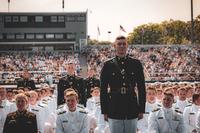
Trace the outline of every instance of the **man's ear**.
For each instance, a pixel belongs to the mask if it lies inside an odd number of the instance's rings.
[[[116,48],[116,43],[114,41],[111,45],[115,48]]]

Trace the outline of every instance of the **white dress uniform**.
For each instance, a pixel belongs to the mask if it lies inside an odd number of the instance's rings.
[[[89,127],[88,116],[86,112],[78,109],[76,111],[72,112],[71,112],[67,110],[63,112],[60,112],[57,117],[56,124],[57,128],[56,126],[56,133],[89,133]]]
[[[167,109],[163,107],[160,109],[158,109],[150,113],[150,115],[148,121],[148,133],[186,133],[185,131],[185,127],[183,119],[183,117],[180,113],[180,112],[171,108],[169,109]]]
[[[2,100],[2,102],[0,106],[0,133],[4,132],[3,131],[4,124],[8,113],[16,111],[14,107],[16,107],[13,103],[9,102],[6,98],[5,100]]]
[[[200,106],[198,106],[194,104],[192,104],[192,105],[185,108],[183,114],[184,121],[186,126],[186,129],[187,133],[190,133],[196,129],[197,129],[196,125],[197,113],[200,107]]]
[[[157,102],[153,103],[146,102],[145,108],[145,112],[142,119],[138,120],[137,127],[140,133],[148,133],[148,119],[149,115],[152,111],[157,109],[160,108],[161,108],[161,107],[160,103],[155,103]]]
[[[189,105],[190,105],[192,104],[187,101],[188,100],[180,101],[178,98],[176,102],[176,103],[173,104],[174,109],[181,111],[183,113],[185,107]]]
[[[200,133],[200,110],[198,110],[197,115],[196,121],[195,124],[197,128],[198,133]]]
[[[28,110],[29,111],[35,114],[36,114],[37,123],[38,131],[41,131],[39,132],[44,133],[44,127],[45,117],[44,119],[45,114],[44,109],[40,107],[36,104],[37,105],[29,105]]]

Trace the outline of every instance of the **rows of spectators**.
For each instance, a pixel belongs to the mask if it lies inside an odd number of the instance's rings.
[[[27,69],[32,73],[32,77],[35,82],[36,83],[49,82],[53,82],[54,79],[59,79],[59,76],[63,76],[61,75],[66,72],[65,64],[73,60],[74,61],[76,65],[77,73],[79,73],[81,69],[80,64],[78,58],[78,54],[72,56],[72,54],[67,52],[58,52],[60,53],[52,52],[38,52],[28,53],[24,52],[20,53],[16,52],[10,53],[6,52],[4,53],[0,53],[0,80],[2,84],[5,83],[16,83],[17,79],[21,77],[22,72],[25,67]]]
[[[144,66],[144,69],[146,74],[147,80],[153,80],[157,81],[164,80],[200,80],[200,47],[198,46],[137,46],[131,45],[129,48],[128,52],[131,57],[141,60]],[[87,58],[88,64],[92,64],[97,65],[100,72],[103,62],[108,59],[114,57],[114,49],[110,46],[105,47],[97,46],[99,47],[94,46],[92,47],[88,47],[84,52],[88,54]]]
[[[200,46],[137,46],[131,45],[128,51],[129,55],[133,57],[141,60],[144,66],[146,80],[160,81],[165,80],[200,80]],[[68,52],[33,52],[29,53],[23,52],[14,52],[10,53],[6,52],[4,53],[0,52],[0,79],[1,83],[15,83],[20,76],[23,68],[26,68],[32,72],[35,83],[48,82],[58,81],[58,80],[66,70],[65,65],[69,61],[73,59],[75,62],[77,69],[77,73],[80,74],[82,65],[78,58],[78,54],[73,55]],[[104,61],[108,60],[110,58],[114,57],[114,49],[110,46],[90,46],[85,48],[84,52],[86,55],[88,65],[95,65],[97,69],[97,73],[99,74]]]

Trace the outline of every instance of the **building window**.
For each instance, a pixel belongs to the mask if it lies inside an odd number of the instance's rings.
[[[28,22],[28,17],[26,16],[20,16],[20,22]]]
[[[16,39],[24,39],[25,38],[24,34],[16,34]]]
[[[19,22],[19,17],[17,16],[13,16],[13,22]]]
[[[4,22],[3,21],[3,18],[4,17],[0,16],[0,23]]]
[[[11,22],[11,16],[5,16],[5,22]]]
[[[73,15],[67,17],[67,21],[71,22],[75,21],[75,16],[71,16]]]
[[[35,22],[43,22],[43,16],[35,16]]]
[[[34,39],[35,38],[34,34],[26,34],[26,39]]]
[[[64,37],[64,35],[62,34],[55,34],[55,39],[63,39]]]
[[[0,39],[3,39],[3,34],[0,34]]]
[[[85,21],[85,17],[83,16],[78,16],[77,19],[77,21],[82,21],[80,22]]]
[[[54,34],[46,34],[46,39],[54,39]]]
[[[75,39],[75,34],[67,34],[67,39]]]
[[[13,34],[7,34],[6,37],[6,39],[15,39],[15,35]]]
[[[57,22],[57,16],[51,16],[51,22]]]
[[[44,34],[36,34],[36,39],[44,39]]]
[[[64,16],[58,16],[58,22],[66,22],[64,20]]]

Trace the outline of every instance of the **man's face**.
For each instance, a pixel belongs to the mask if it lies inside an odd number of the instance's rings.
[[[178,92],[179,100],[183,101],[186,100],[187,94],[186,90],[179,90]]]
[[[4,100],[6,97],[6,93],[5,89],[0,89],[0,101]]]
[[[16,100],[16,104],[19,111],[22,111],[26,109],[28,103],[24,97],[18,97]]]
[[[148,90],[147,93],[147,101],[151,103],[155,101],[156,97],[156,91],[152,90]]]
[[[126,54],[126,53],[128,46],[126,39],[119,39],[121,40],[116,40],[114,44],[115,50],[116,50],[116,54],[119,56],[125,56]]]
[[[75,64],[73,63],[69,64],[67,66],[67,72],[71,75],[73,75],[75,72]]]
[[[168,95],[164,95],[162,102],[163,106],[166,108],[171,108],[174,101],[173,97],[172,97]]]
[[[28,79],[30,77],[30,73],[26,71],[23,73],[23,77],[26,79]]]
[[[195,102],[196,105],[199,106],[200,106],[200,97],[198,97],[198,98]]]
[[[30,104],[33,105],[35,105],[37,101],[37,97],[38,98],[36,94],[32,93],[30,95],[29,101],[30,99]]]
[[[91,95],[96,97],[100,96],[100,91],[97,89],[93,90],[93,91]]]
[[[77,101],[77,97],[74,95],[70,96],[67,96],[66,98],[66,102],[68,107],[70,111],[75,111],[76,109]]]

